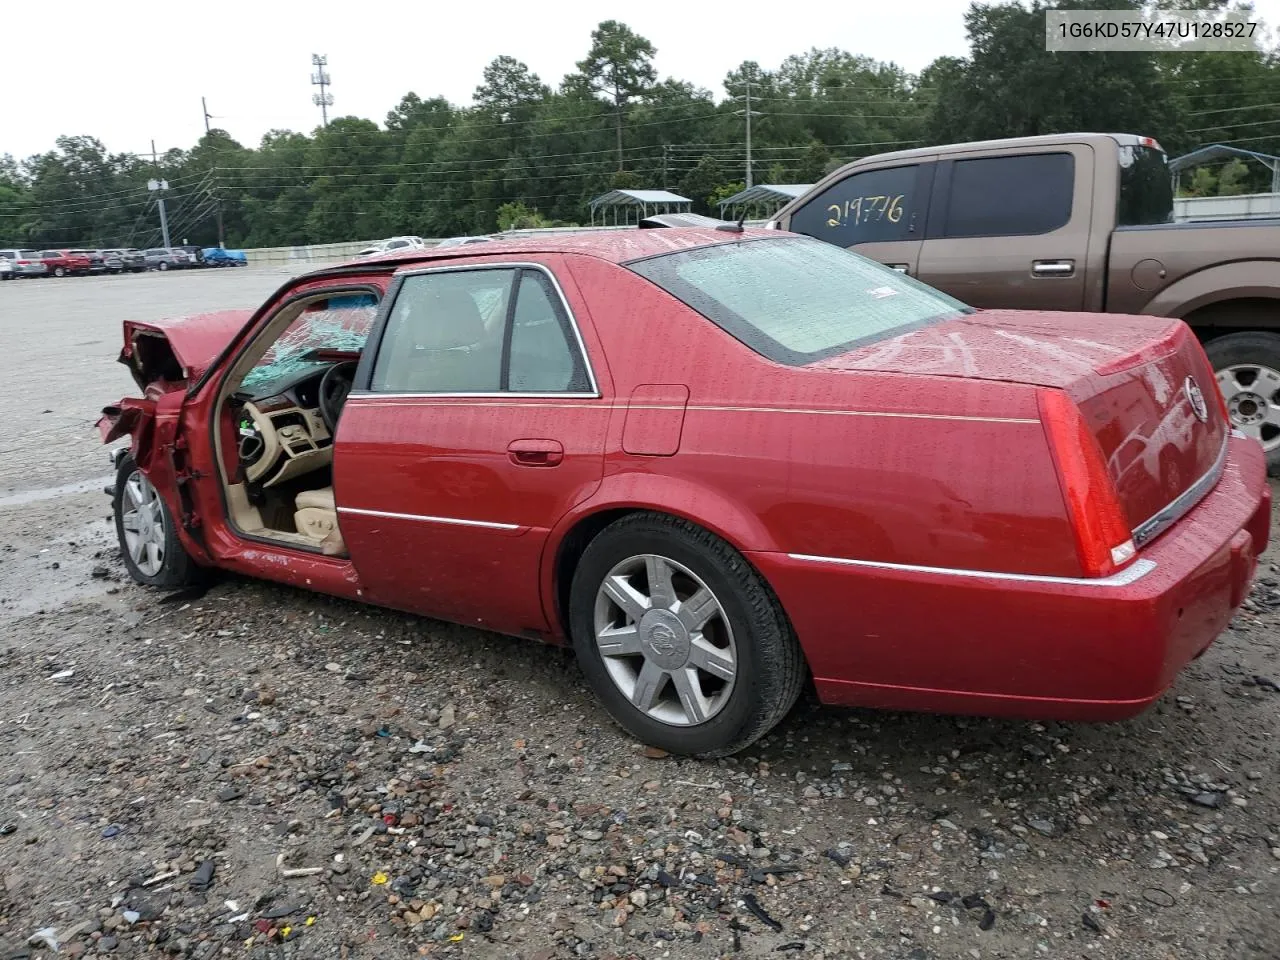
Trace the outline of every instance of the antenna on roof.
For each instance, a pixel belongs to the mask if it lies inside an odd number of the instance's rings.
[[[735,232],[740,233],[744,232],[744,223],[746,215],[745,206],[743,212],[737,223],[731,223],[727,222],[717,225],[715,229],[727,232]]]

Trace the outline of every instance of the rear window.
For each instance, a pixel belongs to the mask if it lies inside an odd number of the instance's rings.
[[[20,257],[19,251],[9,250],[0,250],[0,259],[12,260]]]
[[[19,259],[40,259],[41,255],[38,251],[30,250],[19,251]]]
[[[783,237],[719,244],[630,262],[628,267],[674,296],[755,351],[772,360],[791,365],[803,365],[947,318],[972,312],[972,308],[887,267],[845,249],[809,238]]]
[[[1117,222],[1121,226],[1165,223],[1173,221],[1174,192],[1166,155],[1162,150],[1140,145],[1121,145],[1119,150],[1120,176]]]

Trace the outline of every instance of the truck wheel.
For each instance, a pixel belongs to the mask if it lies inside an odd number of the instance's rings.
[[[742,750],[772,729],[794,705],[807,676],[804,658],[784,612],[766,582],[731,545],[700,527],[667,515],[638,512],[608,526],[588,545],[573,576],[569,607],[570,631],[581,668],[591,688],[618,724],[642,742],[678,754],[717,758]]]
[[[125,455],[120,459],[113,496],[113,511],[120,550],[130,577],[139,584],[161,587],[185,586],[195,582],[201,570],[183,549],[173,518],[164,500],[147,478],[137,467],[131,455]]]
[[[1206,352],[1215,370],[1218,385],[1225,398],[1233,427],[1260,441],[1266,454],[1269,472],[1280,475],[1280,335],[1264,332],[1242,332],[1215,338],[1206,344]]]

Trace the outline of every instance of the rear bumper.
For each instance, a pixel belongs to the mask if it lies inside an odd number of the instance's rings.
[[[1187,663],[1203,652],[1223,630],[1247,594],[1270,531],[1270,497],[1262,450],[1255,441],[1232,437],[1222,479],[1180,521],[1144,548],[1137,563],[1105,581],[989,575],[915,567],[852,564],[833,558],[806,558],[774,552],[748,555],[776,590],[804,648],[820,697],[827,703],[897,709],[1071,720],[1114,720],[1138,714],[1164,693]]]

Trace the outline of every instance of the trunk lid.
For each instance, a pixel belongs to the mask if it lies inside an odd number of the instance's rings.
[[[1018,311],[981,311],[891,338],[813,365],[836,370],[866,370],[1024,383],[1064,390],[1075,401],[1100,446],[1137,545],[1149,540],[1209,490],[1220,468],[1229,427],[1221,411],[1213,371],[1195,334],[1182,321],[1142,316]]]

